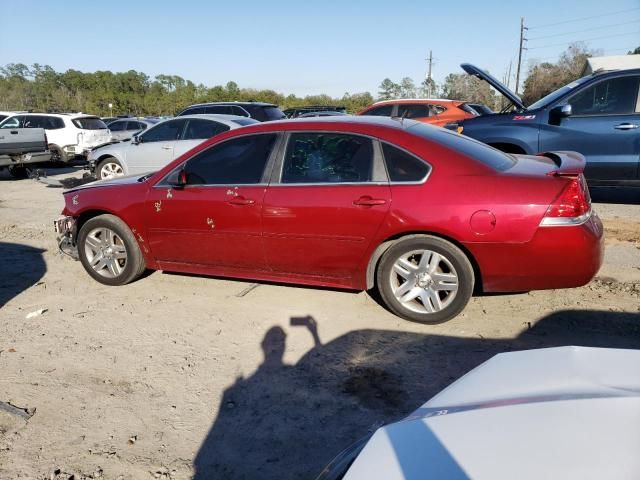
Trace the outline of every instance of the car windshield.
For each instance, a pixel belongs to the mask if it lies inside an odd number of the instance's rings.
[[[544,97],[527,107],[528,110],[532,110],[536,109],[541,108],[553,102],[576,87],[584,83],[592,77],[588,76],[574,81],[554,91]]]
[[[84,117],[78,118],[72,120],[75,126],[80,129],[89,130],[93,130],[108,129],[107,125],[98,117]]]
[[[471,138],[443,128],[437,128],[421,123],[417,123],[408,129],[409,132],[432,141],[436,142],[484,164],[498,171],[503,171],[512,167],[516,161],[512,155],[503,152]]]

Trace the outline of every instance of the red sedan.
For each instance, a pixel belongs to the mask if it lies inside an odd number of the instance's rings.
[[[510,292],[582,286],[590,281],[601,265],[603,254],[603,228],[592,208],[583,175],[584,158],[574,152],[556,152],[538,156],[509,155],[453,132],[405,119],[361,117],[328,117],[324,119],[278,121],[244,127],[215,136],[153,174],[92,183],[66,192],[64,214],[55,223],[62,249],[75,249],[88,274],[101,283],[122,286],[150,269],[361,290],[376,288],[389,310],[406,319],[427,323],[444,322],[461,312],[474,292]]]

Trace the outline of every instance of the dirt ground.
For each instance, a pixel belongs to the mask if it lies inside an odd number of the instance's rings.
[[[593,191],[596,209],[604,220],[607,235],[605,265],[593,283],[578,289],[476,297],[460,317],[436,327],[404,322],[384,310],[368,294],[264,284],[252,289],[252,283],[155,272],[126,287],[105,287],[92,280],[74,260],[58,254],[51,223],[63,208],[61,190],[31,180],[13,181],[0,172],[0,478],[75,479],[213,478],[280,479],[313,478],[338,451],[386,422],[403,417],[467,371],[499,352],[570,344],[640,349],[640,191]],[[80,177],[80,170],[51,170],[50,178]],[[42,309],[44,313],[27,319],[28,314]]]

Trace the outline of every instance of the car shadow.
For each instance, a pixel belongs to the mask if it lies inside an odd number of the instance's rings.
[[[589,188],[592,201],[598,203],[623,204],[640,205],[640,187],[597,187],[593,186]]]
[[[283,360],[287,335],[283,328],[275,326],[267,331],[261,344],[264,360],[255,373],[246,378],[240,377],[226,389],[219,405],[211,404],[211,411],[219,412],[194,461],[195,479],[286,479],[313,478],[341,450],[385,423],[403,418],[462,375],[500,352],[567,345],[622,348],[640,348],[640,314],[578,310],[568,310],[554,313],[541,319],[514,339],[465,337],[369,329],[352,331],[325,344],[321,342],[317,324],[312,317],[294,317],[290,326],[307,328],[316,345],[296,363],[288,366]]]
[[[44,250],[20,244],[0,242],[0,309],[13,298],[34,285],[43,277],[47,269],[43,256]]]

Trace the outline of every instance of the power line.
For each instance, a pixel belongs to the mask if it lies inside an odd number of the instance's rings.
[[[593,16],[577,18],[563,21],[554,23],[535,26],[528,28],[531,29],[536,29],[559,25],[597,18],[603,18],[601,17],[611,16],[632,11],[640,10],[640,6],[635,8],[608,13],[606,14],[602,14]]]
[[[577,42],[586,42],[588,41],[604,39],[616,37],[632,35],[640,35],[640,32],[629,32],[625,33],[589,38],[578,40],[549,45],[529,47],[528,46],[528,50],[549,48],[553,47],[562,46]]]
[[[605,28],[616,27],[635,23],[640,22],[640,19],[636,19],[628,22],[613,24],[605,25],[596,27],[568,32],[558,34],[536,37],[530,38],[527,40],[536,40],[556,37],[585,32],[590,31],[597,30]]]

